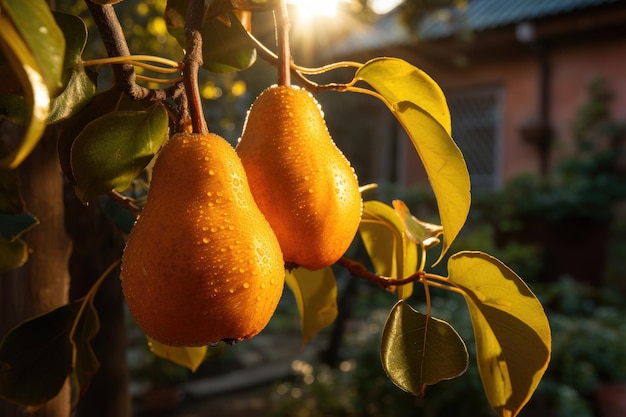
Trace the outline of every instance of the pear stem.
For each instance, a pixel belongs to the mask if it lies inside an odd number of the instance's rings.
[[[291,86],[291,59],[289,34],[291,27],[287,9],[286,0],[279,0],[278,6],[276,11],[277,19],[277,31],[278,53],[278,85],[283,86]]]
[[[198,83],[198,72],[203,63],[202,50],[202,39],[201,30],[204,14],[204,0],[191,0],[188,7],[185,25],[185,32],[187,51],[184,59],[183,80],[189,104],[189,108],[192,128],[194,133],[198,133],[207,134],[208,130],[204,116]]]

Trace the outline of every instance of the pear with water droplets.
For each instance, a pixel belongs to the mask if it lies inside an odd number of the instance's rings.
[[[278,237],[285,261],[313,270],[328,266],[335,262],[344,254],[356,234],[361,218],[362,202],[356,175],[349,162],[335,144],[328,131],[319,105],[312,95],[303,89],[285,86],[272,86],[262,92],[250,108],[241,138],[236,148],[246,171],[253,196]]]
[[[177,134],[170,139],[159,154],[154,167],[147,201],[128,238],[122,261],[122,286],[131,314],[146,334],[161,343],[173,346],[201,346],[222,340],[239,341],[252,337],[264,328],[273,314],[281,296],[284,284],[284,263],[277,238],[253,199],[242,164],[232,146],[219,136],[212,134]]]

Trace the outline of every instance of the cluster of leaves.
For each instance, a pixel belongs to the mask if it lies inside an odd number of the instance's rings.
[[[464,225],[470,208],[470,180],[463,157],[452,138],[450,115],[442,90],[428,75],[403,60],[392,58],[378,58],[358,66],[352,81],[341,86],[341,90],[373,95],[383,101],[409,135],[426,169],[437,203],[441,225],[427,224],[413,217],[404,203],[395,200],[393,207],[378,201],[365,201],[360,233],[376,273],[367,272],[362,266],[344,258],[339,263],[355,274],[397,292],[398,300],[391,310],[382,335],[381,360],[386,373],[397,386],[414,395],[423,395],[426,386],[464,374],[470,360],[463,340],[449,324],[430,315],[429,288],[453,291],[466,300],[476,336],[477,363],[488,400],[499,416],[516,416],[535,390],[547,366],[551,347],[549,325],[540,303],[523,281],[500,261],[482,252],[460,252],[449,257],[447,277],[426,273],[426,252],[441,243],[440,261]],[[88,203],[111,191],[124,192],[148,165],[168,136],[171,122],[181,116],[174,95],[136,101],[115,89],[98,92],[93,74],[87,70],[81,58],[87,35],[83,21],[75,16],[52,13],[43,0],[0,0],[0,43],[4,54],[0,66],[9,66],[21,86],[20,91],[0,95],[0,110],[5,116],[25,126],[23,140],[2,156],[2,191],[13,204],[2,208],[1,228],[2,259],[13,259],[3,269],[13,268],[25,262],[26,249],[18,237],[36,222],[22,206],[15,169],[34,147],[47,125],[62,124],[58,160],[82,202]],[[0,397],[25,405],[38,405],[55,396],[66,378],[71,378],[74,401],[99,365],[88,343],[98,331],[97,313],[91,302],[97,286],[85,298],[21,324],[3,339],[0,349]],[[207,7],[201,26],[204,69],[219,72],[247,69],[255,62],[258,46],[249,35],[245,14],[275,8],[274,2],[215,0]],[[337,313],[335,276],[330,268],[312,272],[299,268],[287,274],[287,284],[296,297],[305,342],[334,321]],[[150,341],[154,353],[194,370],[205,359],[207,348],[173,348]],[[187,11],[193,0],[168,0],[165,12],[170,33],[184,46]],[[414,283],[423,284],[427,298],[427,310],[421,313],[409,305]],[[59,357],[64,360],[40,362],[40,358]]]

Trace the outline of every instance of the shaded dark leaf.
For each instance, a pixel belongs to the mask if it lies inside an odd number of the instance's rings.
[[[50,312],[25,321],[12,330],[5,336],[0,345],[0,397],[8,401],[24,405],[37,406],[55,397],[63,386],[71,369],[72,347],[69,341],[70,332],[80,307],[80,301],[57,308]]]
[[[381,357],[383,368],[391,380],[400,388],[414,395],[421,396],[426,386],[442,381],[458,377],[466,371],[468,364],[468,354],[465,344],[456,331],[447,323],[420,313],[411,308],[406,302],[400,300],[393,308],[387,320],[382,334]]]
[[[98,369],[100,364],[92,348],[90,343],[98,333],[99,329],[99,319],[96,311],[93,305],[93,299],[88,299],[85,304],[85,308],[81,315],[77,324],[71,340],[75,354],[75,358],[72,364],[72,372],[70,375],[70,382],[72,389],[72,396],[71,400],[72,406],[76,405],[81,394],[87,388],[92,377]]]
[[[7,240],[13,240],[20,237],[21,234],[29,230],[39,223],[38,219],[28,212],[22,212],[18,214],[8,214],[0,213],[0,237],[1,237]]]
[[[203,67],[210,71],[219,73],[243,70],[248,68],[256,61],[256,50],[245,29],[237,17],[231,13],[227,14],[230,25],[226,25],[222,19],[215,18],[204,23],[202,28],[203,44]]]
[[[30,116],[28,104],[22,96],[14,94],[0,94],[0,114],[15,124],[23,126],[27,124]]]
[[[54,18],[62,32],[66,41],[66,46],[64,58],[64,68],[72,68],[81,63],[81,57],[87,42],[88,34],[87,27],[84,22],[80,17],[66,13],[58,12],[53,12]]]
[[[28,248],[24,241],[17,239],[10,241],[0,237],[0,273],[21,267],[28,259]],[[0,363],[0,373],[2,366]]]

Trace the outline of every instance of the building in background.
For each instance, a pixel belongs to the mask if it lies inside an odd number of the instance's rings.
[[[614,120],[626,120],[626,0],[470,0],[465,8],[446,9],[422,22],[412,31],[403,24],[398,13],[387,14],[372,26],[365,26],[334,42],[331,51],[333,60],[350,58],[362,61],[384,55],[403,58],[428,73],[444,89],[452,115],[453,136],[466,158],[474,189],[498,189],[507,179],[524,172],[542,173],[548,171],[560,157],[568,155],[574,148],[571,127],[577,110],[588,98],[588,88],[592,80],[602,77],[614,94],[611,109]],[[378,182],[393,181],[406,186],[422,181],[425,175],[417,154],[410,149],[411,144],[388,112],[381,111],[379,117],[374,136],[385,135],[393,140],[364,139],[360,146],[368,147],[373,159],[369,164],[368,178]]]

